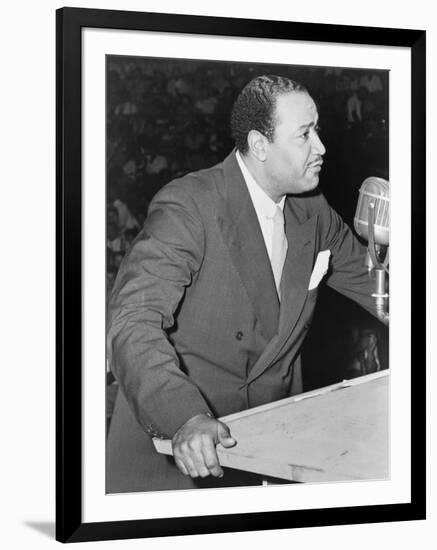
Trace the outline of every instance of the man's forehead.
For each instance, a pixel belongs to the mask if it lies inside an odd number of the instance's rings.
[[[297,128],[304,125],[314,124],[318,118],[318,113],[316,105],[314,101],[308,93],[304,92],[292,92],[279,96],[276,103],[276,117],[279,124],[284,123],[292,125]]]

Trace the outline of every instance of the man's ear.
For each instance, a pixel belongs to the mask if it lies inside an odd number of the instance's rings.
[[[266,159],[266,152],[267,138],[257,130],[251,130],[248,134],[247,138],[249,150],[255,158],[261,162],[264,162]]]

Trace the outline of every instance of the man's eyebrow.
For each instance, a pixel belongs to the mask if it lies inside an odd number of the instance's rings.
[[[311,122],[303,124],[302,125],[298,127],[297,131],[300,131],[304,129],[311,128],[311,127],[318,126],[318,121],[311,121]]]

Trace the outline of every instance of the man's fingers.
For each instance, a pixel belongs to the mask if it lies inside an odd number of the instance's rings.
[[[185,442],[174,449],[175,460],[177,464],[182,463],[185,469],[192,478],[200,477],[206,477],[211,474],[205,463],[202,450],[203,441],[201,436],[197,436],[197,437],[188,442]],[[185,473],[182,468],[180,468],[183,473]]]
[[[173,454],[175,461],[181,472],[192,477],[198,477],[199,474],[193,461],[191,455],[191,451],[189,446],[187,442],[179,442],[174,445],[173,450]]]
[[[222,477],[223,473],[218,460],[213,440],[209,436],[203,435],[188,444],[181,445],[174,453],[175,461],[179,468],[185,475],[189,475],[194,478],[199,476],[203,478],[212,475],[216,477]]]
[[[234,447],[237,443],[235,439],[231,436],[221,436],[223,437],[219,437],[219,442],[223,447],[228,448]]]
[[[235,439],[230,435],[229,428],[224,424],[216,420],[205,414],[199,414],[188,420],[175,434],[172,441],[173,453],[176,463],[181,472],[192,477],[204,477],[211,475],[218,477],[223,477],[223,472],[218,459],[215,446],[219,443],[228,448],[234,446],[236,443]]]
[[[193,478],[199,477],[199,473],[194,462],[192,458],[188,452],[182,452],[175,456],[175,461],[178,466],[181,465],[180,469],[181,469],[182,473],[188,472],[184,475],[188,475]]]
[[[188,471],[189,475],[193,478],[195,478],[199,477],[199,474],[197,469],[195,465],[191,459],[185,458],[185,460],[184,462]]]
[[[203,446],[203,436],[198,436],[195,441],[191,442],[191,445],[189,445],[190,451],[190,456],[193,462],[197,472],[200,477],[207,477],[210,473],[210,472],[205,463],[203,454],[202,450]]]
[[[202,447],[203,459],[206,466],[210,474],[216,477],[223,477],[223,471],[219,463],[219,462],[214,443],[210,438],[208,441],[205,441]]]
[[[175,456],[175,462],[178,468],[183,474],[187,476],[190,475],[183,461]]]
[[[227,425],[223,423],[219,422],[218,428],[217,429],[217,433],[218,441],[223,447],[228,448],[235,446],[237,442],[231,435],[230,431]]]

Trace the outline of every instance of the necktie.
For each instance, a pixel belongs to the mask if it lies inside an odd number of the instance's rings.
[[[288,245],[284,228],[284,217],[282,209],[278,206],[276,206],[276,210],[273,219],[272,250],[272,254],[271,263],[278,295],[280,299],[280,284],[283,267],[285,261]]]

